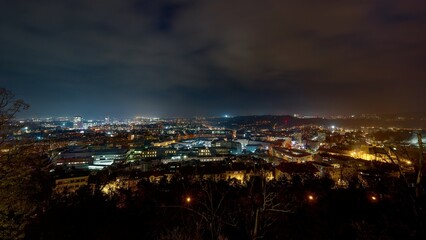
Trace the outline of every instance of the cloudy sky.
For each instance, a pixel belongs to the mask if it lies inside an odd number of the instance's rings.
[[[88,117],[102,117],[108,114],[119,117],[132,117],[137,115],[164,116],[275,114],[297,113],[312,114],[416,112],[426,110],[426,1],[422,0],[296,0],[80,0],[24,1],[2,1],[0,9],[0,86],[8,88],[32,105],[26,116],[70,116],[79,114]]]

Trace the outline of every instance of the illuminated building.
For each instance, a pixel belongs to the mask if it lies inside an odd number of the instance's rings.
[[[221,148],[228,149],[228,153],[236,154],[240,154],[242,151],[242,146],[240,142],[231,141],[217,140],[218,141],[213,141],[211,144],[212,147],[215,147],[215,149]]]
[[[198,156],[210,156],[212,155],[211,152],[209,148],[199,148],[197,152]]]
[[[133,148],[135,149],[130,149],[127,153],[127,161],[131,162],[146,159],[150,159],[157,158],[159,154],[158,153],[158,149],[154,148]]]
[[[295,149],[277,148],[273,148],[271,152],[272,155],[276,157],[281,158],[289,162],[293,162],[302,163],[309,161],[313,161],[313,155],[307,152],[300,150]]]
[[[84,186],[88,185],[88,180],[89,176],[85,175],[87,176],[75,176],[63,178],[56,179],[55,182],[55,191],[59,193],[72,192],[74,192],[81,187]]]
[[[86,168],[87,166],[88,165],[92,163],[92,152],[88,151],[86,148],[78,147],[73,147],[65,150],[59,153],[53,159],[53,163],[57,166],[72,166],[78,168]]]
[[[76,129],[83,129],[83,124],[82,117],[80,116],[75,116],[73,119],[73,128]]]
[[[111,165],[116,162],[121,162],[125,160],[126,158],[126,150],[120,149],[105,149],[103,150],[98,150],[94,152],[92,156],[93,160],[93,165],[101,165],[106,166]]]

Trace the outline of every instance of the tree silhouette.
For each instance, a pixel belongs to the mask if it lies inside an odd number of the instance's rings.
[[[43,211],[44,201],[49,194],[50,186],[44,183],[47,179],[47,175],[44,174],[47,157],[43,149],[30,143],[24,143],[13,139],[12,136],[19,126],[13,122],[16,113],[28,109],[29,105],[21,100],[16,100],[14,94],[10,91],[0,87],[0,147],[2,151],[0,153],[0,239],[22,239],[27,225],[35,218],[39,212]]]
[[[14,94],[10,91],[4,88],[0,88],[0,145],[5,143],[8,136],[16,129],[16,125],[14,125],[12,121],[17,113],[23,110],[27,110],[30,106],[21,99],[16,100]]]

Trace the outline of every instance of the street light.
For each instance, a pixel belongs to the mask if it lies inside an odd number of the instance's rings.
[[[375,203],[379,201],[379,196],[375,194],[372,194],[369,198],[372,203]]]
[[[188,196],[188,198],[187,196],[185,200],[187,201],[185,202],[189,204],[191,201],[192,200],[191,197]]]

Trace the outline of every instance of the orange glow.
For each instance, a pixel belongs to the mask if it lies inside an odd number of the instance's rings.
[[[191,202],[191,198],[189,197],[187,197],[186,200],[187,203],[190,203]]]

